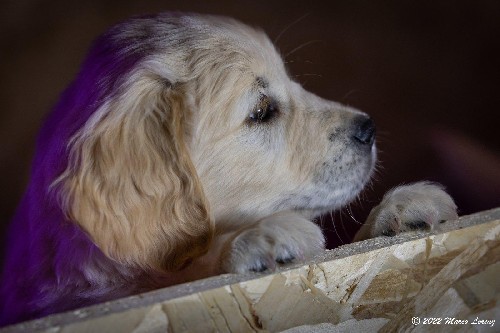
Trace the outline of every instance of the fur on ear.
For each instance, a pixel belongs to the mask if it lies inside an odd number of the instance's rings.
[[[185,144],[186,130],[185,126],[189,115],[181,91],[166,84],[153,74],[138,70],[130,76],[115,95],[106,101],[71,140],[68,167],[56,182],[62,207],[69,219],[78,224],[107,256],[121,263],[160,270],[179,270],[192,259],[206,253],[214,233],[214,227],[203,191]]]

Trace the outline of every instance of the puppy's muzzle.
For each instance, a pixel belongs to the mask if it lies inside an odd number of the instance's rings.
[[[361,115],[354,119],[353,126],[353,134],[352,139],[359,144],[368,148],[371,148],[375,140],[376,128],[373,120],[369,116],[365,115]]]

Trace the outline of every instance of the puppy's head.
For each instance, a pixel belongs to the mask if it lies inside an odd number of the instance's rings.
[[[79,77],[71,89],[75,91],[89,90],[86,98],[70,93],[65,95],[72,100],[67,113],[78,113],[83,108],[93,108],[91,116],[74,134],[69,144],[69,161],[66,169],[54,184],[60,191],[61,204],[69,218],[80,225],[106,255],[121,262],[160,269],[174,269],[207,250],[214,231],[214,219],[221,225],[252,221],[281,210],[295,210],[311,215],[337,208],[356,196],[370,177],[375,158],[373,123],[365,114],[311,94],[289,78],[279,55],[265,34],[229,19],[217,17],[160,15],[154,17],[134,19],[115,27],[97,41]]]
[[[289,77],[280,56],[265,34],[233,21],[216,18],[203,18],[194,25],[201,31],[208,31],[209,37],[199,41],[187,63],[197,77],[188,83],[187,95],[192,97],[196,120],[192,125],[191,156],[218,223],[254,220],[281,210],[297,210],[309,215],[314,215],[340,207],[354,198],[369,179],[375,161],[374,124],[366,114],[333,102],[322,99],[306,91]]]

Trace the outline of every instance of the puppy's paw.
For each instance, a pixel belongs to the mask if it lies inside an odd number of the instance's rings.
[[[440,223],[450,220],[458,218],[456,210],[457,208],[453,200],[444,190],[441,185],[428,182],[421,182],[397,187],[385,194],[381,203],[371,211],[366,224],[371,227],[369,238],[383,235],[388,236],[393,236],[400,233],[415,230],[434,230],[439,228]]]
[[[227,245],[225,253],[222,258],[222,269],[226,272],[234,273],[261,272],[269,269],[274,270],[277,266],[289,263],[300,262],[307,260],[323,250],[325,241],[321,230],[318,226],[306,219],[293,213],[280,213],[267,218],[261,221],[253,227],[245,230],[240,233],[230,241]]]

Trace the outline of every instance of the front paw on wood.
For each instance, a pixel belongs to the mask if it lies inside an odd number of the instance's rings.
[[[292,263],[302,262],[312,257],[324,249],[324,237],[319,227],[313,223],[301,217],[291,213],[280,213],[265,219],[255,226],[245,230],[240,233],[228,243],[222,258],[222,268],[224,272],[233,273],[262,272],[268,270],[274,270],[278,267]]]
[[[400,233],[405,232],[419,230],[435,230],[439,228],[439,225],[448,220],[458,219],[457,208],[452,198],[446,193],[441,185],[428,182],[420,182],[397,187],[385,194],[384,198],[380,204],[372,210],[366,223],[371,226],[370,237],[385,236],[394,236]]]

